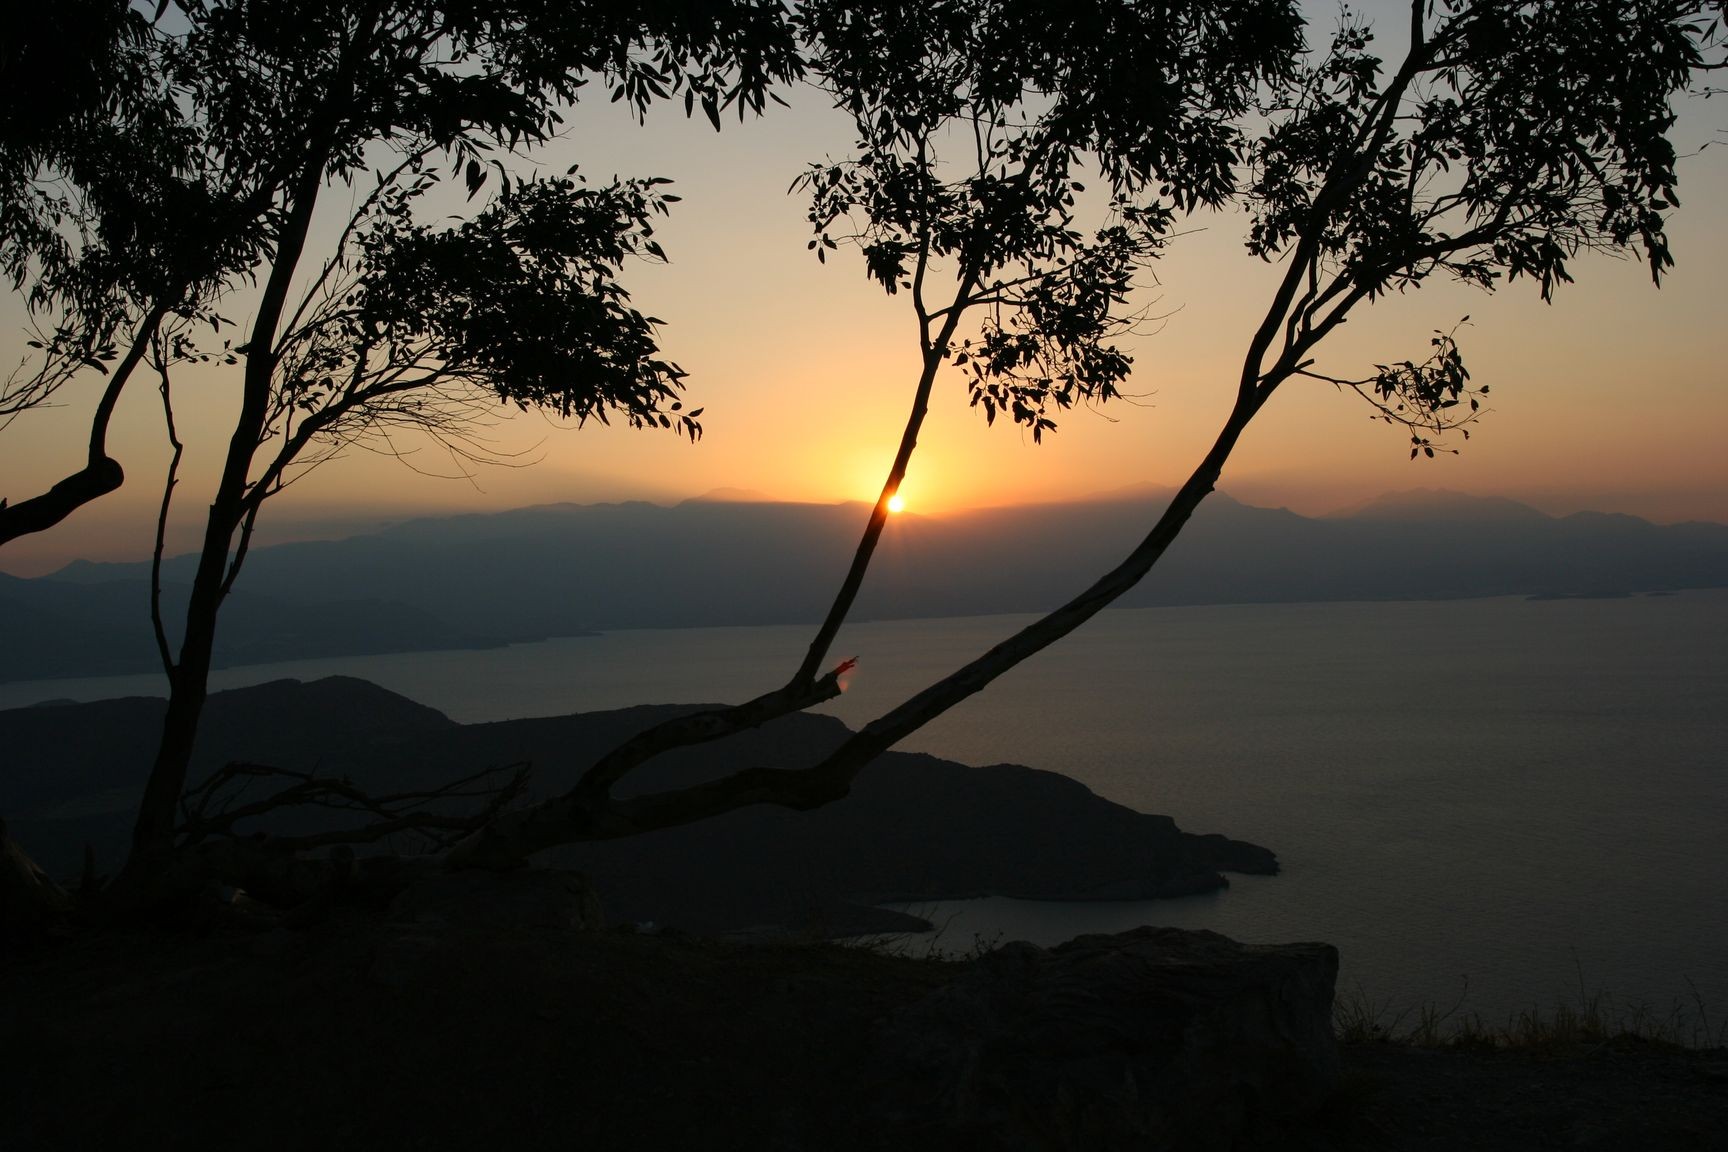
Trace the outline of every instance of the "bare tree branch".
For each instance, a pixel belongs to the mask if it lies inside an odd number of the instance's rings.
[[[374,819],[356,826],[296,835],[272,835],[268,841],[279,850],[294,851],[336,844],[372,843],[408,830],[423,835],[434,848],[445,847],[481,827],[525,793],[529,777],[529,765],[520,763],[474,773],[429,789],[373,795],[346,779],[246,762],[231,762],[184,795],[176,836],[179,849],[190,848],[210,838],[241,836],[236,825],[290,809],[318,808],[363,814]],[[255,781],[290,781],[286,786],[253,802],[234,803]],[[425,810],[430,805],[470,799],[484,801],[472,811],[457,814]]]

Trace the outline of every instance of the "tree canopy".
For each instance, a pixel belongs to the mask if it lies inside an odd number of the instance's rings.
[[[556,134],[566,109],[594,81],[638,112],[676,94],[718,123],[722,109],[761,110],[770,84],[797,76],[801,66],[780,5],[762,0],[718,4],[315,4],[189,0],[145,10],[119,0],[81,0],[32,12],[3,62],[9,87],[55,93],[43,118],[12,114],[0,139],[0,266],[25,296],[38,327],[39,364],[0,389],[0,420],[45,402],[71,380],[93,371],[106,377],[84,466],[48,493],[0,508],[0,542],[46,528],[123,481],[104,443],[118,394],[159,337],[176,359],[245,350],[249,380],[246,425],[258,424],[268,389],[286,411],[307,411],[335,398],[332,371],[294,379],[282,368],[353,369],[357,352],[447,365],[424,384],[478,383],[507,400],[586,417],[620,410],[631,422],[659,424],[680,376],[656,356],[650,319],[630,311],[621,288],[591,292],[629,256],[655,255],[650,218],[666,201],[640,180],[582,192],[580,179],[513,181],[514,157]],[[299,356],[282,357],[275,325],[309,316],[287,302],[322,188],[365,181],[376,172],[379,183],[319,278],[310,329],[289,332]],[[471,199],[490,183],[497,202],[454,229],[404,225],[409,201],[448,175],[460,176]],[[261,319],[243,339],[208,348],[191,339],[194,328],[223,329],[222,300],[256,284],[261,288]],[[411,335],[403,326],[410,283],[427,295],[414,301],[440,313]],[[544,306],[560,296],[575,315],[528,334],[548,313],[527,308],[529,292]],[[587,355],[587,372],[548,376],[546,356]],[[468,310],[461,301],[496,291],[515,307]],[[367,281],[365,317],[354,299],[328,299],[333,284],[351,290]],[[346,351],[335,353],[334,312],[348,325]],[[372,382],[362,379],[343,408],[353,410]],[[399,373],[383,396],[406,390]]]
[[[652,103],[681,96],[686,114],[762,111],[770,86],[802,72],[787,13],[773,0],[713,4],[365,3],[186,0],[143,10],[118,0],[82,0],[74,9],[34,15],[5,61],[8,81],[51,78],[79,53],[61,101],[41,123],[14,117],[0,146],[0,261],[39,324],[37,368],[0,391],[0,419],[46,402],[81,374],[105,376],[84,465],[46,493],[0,508],[0,542],[46,528],[123,482],[104,442],[116,399],[141,367],[156,374],[173,455],[159,519],[165,524],[181,451],[173,414],[172,372],[187,361],[232,366],[241,398],[210,509],[179,651],[171,650],[155,594],[156,635],[172,693],[163,737],[141,810],[135,858],[165,858],[207,683],[218,610],[240,571],[262,503],[303,470],[365,437],[386,437],[401,424],[456,438],[484,399],[698,435],[701,427],[678,399],[683,373],[658,353],[654,319],[635,310],[617,276],[631,258],[662,258],[652,224],[672,200],[652,177],[590,185],[575,169],[557,178],[522,169],[592,82],[642,116]],[[329,253],[309,251],[310,226],[327,187],[371,184]],[[481,206],[462,220],[430,223],[414,209],[452,175]],[[242,287],[257,293],[248,330],[225,339],[224,302]],[[71,41],[56,38],[66,18],[80,25]]]
[[[1359,391],[1379,417],[1409,430],[1412,455],[1432,455],[1479,413],[1478,395],[1451,331],[1437,332],[1426,354],[1361,375],[1329,373],[1317,363],[1322,343],[1356,309],[1444,274],[1485,289],[1529,277],[1548,300],[1582,250],[1638,251],[1657,280],[1670,261],[1663,214],[1677,202],[1672,102],[1723,55],[1715,5],[1692,0],[1410,0],[1407,53],[1394,65],[1378,56],[1371,28],[1347,13],[1327,45],[1311,46],[1295,5],[1098,4],[1060,14],[1041,4],[953,2],[931,5],[809,6],[813,73],[855,121],[859,138],[851,158],[814,165],[804,178],[819,257],[846,239],[860,248],[866,272],[891,294],[910,293],[924,357],[901,446],[840,595],[792,682],[743,706],[665,724],[602,758],[573,792],[525,811],[503,813],[456,854],[499,863],[565,840],[626,834],[766,801],[802,809],[837,800],[872,758],[1094,616],[1150,572],[1218,480],[1242,433],[1278,388],[1308,378]],[[634,764],[667,747],[716,737],[834,694],[836,684],[813,676],[857,588],[913,449],[939,364],[952,358],[988,419],[1003,411],[1036,433],[1052,429],[1051,409],[1112,398],[1129,365],[1106,340],[1133,319],[1126,296],[1135,268],[1159,252],[1179,219],[1224,204],[1247,211],[1247,251],[1284,269],[1229,388],[1235,401],[1214,442],[1136,548],[1071,600],[867,724],[818,765],[795,771],[760,768],[682,792],[614,800],[609,789]],[[1108,191],[1107,225],[1088,236],[1074,226],[1082,165],[1096,172]],[[931,305],[923,293],[937,259],[958,284],[953,296]],[[977,339],[956,338],[959,315],[973,305],[986,313]]]

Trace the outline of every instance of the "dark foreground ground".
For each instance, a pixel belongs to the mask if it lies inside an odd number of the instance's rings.
[[[72,938],[0,964],[0,1149],[470,1149],[923,1149],[949,1146],[931,1131],[885,1130],[874,1106],[884,1073],[874,1023],[954,976],[956,966],[807,942],[748,943],[628,935],[473,932],[445,938],[391,936],[369,921],[341,916],[309,930]],[[1312,1125],[1277,1144],[1299,1150],[1728,1149],[1728,1054],[1622,1041],[1534,1052],[1427,1050],[1381,1043],[1345,1046],[1341,1088]]]

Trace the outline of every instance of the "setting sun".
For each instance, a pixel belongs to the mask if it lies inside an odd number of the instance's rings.
[[[889,498],[887,507],[890,513],[899,513],[903,511],[905,507],[905,501],[903,497],[897,494]]]

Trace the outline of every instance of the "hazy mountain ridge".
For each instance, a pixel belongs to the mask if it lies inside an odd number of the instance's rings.
[[[1322,519],[1380,520],[1400,520],[1416,522],[1535,522],[1554,518],[1526,504],[1506,497],[1469,495],[1442,489],[1418,488],[1381,494],[1326,514]]]
[[[669,507],[646,503],[558,505],[413,521],[345,540],[289,544],[254,550],[218,642],[219,665],[297,658],[489,645],[606,629],[808,623],[821,618],[852,554],[867,506],[740,502],[711,497]],[[1596,596],[1728,585],[1728,526],[1695,522],[1662,527],[1630,515],[1586,513],[1554,518],[1515,501],[1420,490],[1386,496],[1321,519],[1242,504],[1221,493],[1208,500],[1154,572],[1119,603],[1124,607],[1249,602],[1466,598],[1497,595]],[[857,620],[1047,611],[1076,593],[1129,552],[1157,517],[1158,493],[1138,490],[1091,502],[980,509],[939,519],[903,513],[890,522],[853,615]],[[147,565],[78,563],[40,580],[0,579],[0,680],[144,671],[156,666],[147,617]],[[171,601],[191,574],[192,556],[164,563]]]

